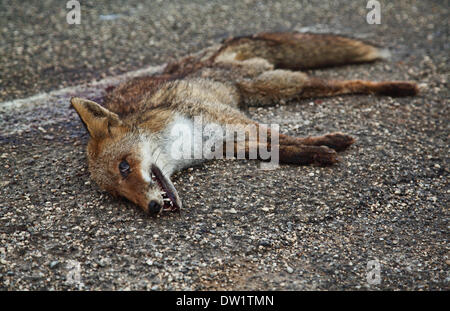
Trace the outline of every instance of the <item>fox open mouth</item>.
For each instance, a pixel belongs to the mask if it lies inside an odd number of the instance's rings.
[[[181,206],[177,197],[178,196],[174,187],[171,182],[167,179],[161,171],[156,165],[152,165],[151,170],[152,176],[152,180],[157,183],[160,189],[161,195],[163,198],[163,203],[162,212],[172,212],[179,211]]]

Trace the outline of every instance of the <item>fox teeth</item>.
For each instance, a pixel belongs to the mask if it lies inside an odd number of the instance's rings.
[[[167,202],[171,202],[171,199],[169,198],[164,198],[163,201]]]

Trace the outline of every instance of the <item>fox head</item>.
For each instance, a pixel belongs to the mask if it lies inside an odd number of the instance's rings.
[[[100,187],[115,196],[122,196],[138,205],[146,212],[150,214],[157,214],[162,211],[176,211],[182,207],[180,199],[168,175],[164,170],[164,156],[154,137],[137,124],[131,124],[114,113],[94,102],[79,98],[72,98],[71,103],[79,115],[91,136],[87,148],[87,154],[89,169],[91,176]]]

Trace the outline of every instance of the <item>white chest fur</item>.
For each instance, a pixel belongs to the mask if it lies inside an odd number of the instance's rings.
[[[151,164],[155,164],[163,170],[165,174],[169,175],[184,168],[198,164],[208,159],[219,158],[223,156],[224,127],[216,123],[206,122],[201,116],[195,117],[193,119],[178,115],[173,120],[160,134],[144,135],[141,140],[142,171],[147,171]]]

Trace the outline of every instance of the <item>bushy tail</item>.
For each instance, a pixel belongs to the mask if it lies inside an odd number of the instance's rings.
[[[277,68],[298,70],[334,66],[357,63],[370,62],[388,57],[389,52],[358,40],[336,35],[326,34],[317,34],[284,32],[282,33],[263,33],[250,36],[240,37],[229,39],[224,42],[222,47],[216,55],[216,59],[224,56],[229,59],[230,56],[237,60],[244,60],[256,57],[265,58]]]

